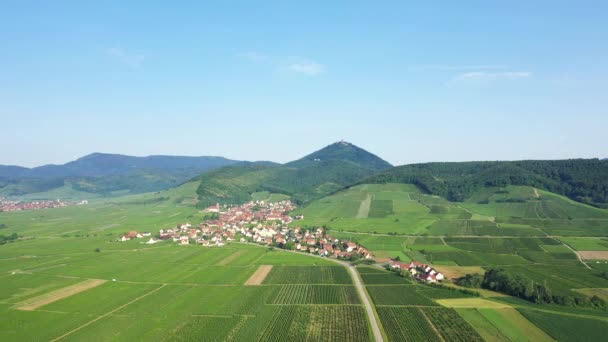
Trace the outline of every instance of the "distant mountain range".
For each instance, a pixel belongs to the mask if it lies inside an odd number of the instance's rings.
[[[206,156],[197,157],[179,156],[165,156],[161,155],[142,157],[115,154],[93,153],[62,165],[57,165],[51,164],[33,168],[28,168],[17,166],[6,166],[0,165],[0,177],[9,178],[46,178],[76,176],[87,177],[96,177],[129,173],[135,170],[148,169],[154,169],[165,170],[190,168],[202,170],[207,170],[238,163],[239,161],[227,159],[222,157]]]
[[[221,157],[195,157],[161,156],[135,157],[122,155],[95,153],[62,165],[48,165],[30,169],[16,166],[0,166],[0,196],[25,196],[29,198],[61,198],[99,196],[112,196],[164,190],[191,181],[192,188],[196,187],[200,207],[218,203],[240,203],[272,194],[287,195],[299,203],[306,203],[358,184],[381,183],[401,183],[414,184],[424,193],[442,196],[451,201],[464,201],[484,187],[500,187],[508,185],[524,185],[546,190],[567,196],[573,200],[601,207],[608,206],[608,164],[606,160],[592,159],[467,162],[414,164],[394,167],[380,157],[350,143],[341,141],[329,145],[306,156],[284,164],[269,162],[249,162],[232,160]]]
[[[220,157],[209,156],[195,157],[173,156],[159,156],[138,157],[116,154],[94,153],[62,165],[48,165],[32,168],[28,168],[16,166],[0,166],[0,196],[20,196],[35,193],[46,192],[53,189],[67,187],[72,190],[106,196],[116,192],[127,193],[136,193],[163,190],[180,184],[187,180],[210,170],[241,162]]]

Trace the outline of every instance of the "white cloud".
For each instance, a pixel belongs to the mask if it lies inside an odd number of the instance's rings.
[[[420,65],[416,66],[413,66],[412,69],[425,70],[453,71],[478,70],[492,70],[507,69],[510,67],[507,65]]]
[[[469,72],[458,75],[454,80],[458,81],[467,80],[488,80],[511,79],[526,78],[532,75],[531,73],[526,71],[519,71],[497,72],[486,72],[476,71],[474,72]]]
[[[141,54],[137,54],[129,52],[125,49],[117,47],[112,47],[104,50],[104,52],[108,55],[124,64],[134,67],[140,67],[145,59],[145,56]]]
[[[248,52],[237,53],[236,56],[239,57],[247,59],[252,61],[259,62],[264,61],[268,59],[268,56],[264,54],[254,51],[246,51]]]
[[[313,61],[307,60],[301,60],[299,61],[291,62],[287,64],[286,68],[290,71],[311,76],[315,76],[324,73],[326,67],[322,64]]]

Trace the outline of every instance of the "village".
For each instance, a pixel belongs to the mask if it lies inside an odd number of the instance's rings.
[[[55,200],[46,200],[28,201],[12,200],[4,198],[0,198],[0,212],[20,211],[25,210],[31,210],[63,207],[88,204],[88,200],[83,200],[79,202],[75,202],[63,201],[59,199]]]
[[[326,233],[325,229],[321,227],[306,229],[300,227],[290,228],[289,224],[304,217],[300,216],[291,217],[288,213],[296,208],[288,199],[275,203],[269,203],[262,201],[253,201],[237,206],[221,206],[217,204],[204,210],[207,219],[196,227],[189,223],[180,224],[175,227],[161,229],[155,236],[150,232],[140,232],[132,231],[121,236],[119,241],[127,241],[138,238],[148,238],[145,244],[153,244],[166,240],[171,240],[181,245],[197,244],[208,247],[223,247],[227,242],[236,241],[243,243],[255,243],[267,246],[304,252],[326,257],[332,257],[344,259],[372,259],[373,255],[368,250],[354,242],[337,239]]]
[[[200,245],[206,247],[223,247],[227,242],[254,243],[274,248],[278,248],[302,252],[320,256],[352,261],[359,260],[368,260],[373,263],[374,255],[363,246],[355,242],[332,237],[324,227],[307,228],[297,227],[289,227],[292,222],[305,218],[301,215],[289,215],[296,208],[289,199],[274,203],[262,201],[253,201],[240,205],[226,205],[222,206],[218,203],[203,210],[205,220],[196,226],[189,223],[178,224],[174,227],[160,229],[158,233],[130,231],[119,238],[122,242],[134,239],[145,239],[140,243],[153,244],[169,240],[181,245]],[[389,270],[398,271],[407,271],[416,279],[422,282],[435,283],[444,280],[444,275],[438,272],[428,265],[415,262],[405,263],[392,259],[386,266]]]
[[[440,282],[445,279],[444,275],[433,268],[430,265],[424,264],[414,261],[408,263],[404,263],[400,261],[395,260],[391,260],[386,267],[392,271],[405,272],[409,273],[409,275],[418,280],[422,282],[431,283],[435,283]]]

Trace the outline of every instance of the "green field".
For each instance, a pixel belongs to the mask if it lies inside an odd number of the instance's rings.
[[[608,251],[608,238],[591,238],[569,237],[561,237],[560,240],[569,245],[576,250],[583,251]]]
[[[367,286],[367,289],[372,298],[376,306],[389,305],[425,306],[434,306],[439,305],[427,298],[417,291],[418,286],[414,285],[397,285],[395,286]]]
[[[116,242],[118,236],[132,230],[153,232],[187,222],[197,224],[205,215],[193,206],[196,202],[196,181],[168,191],[109,199],[92,199],[89,205],[45,210],[0,213],[0,223],[6,225],[1,234],[16,232],[25,238],[0,246],[0,309],[4,318],[0,324],[0,338],[4,341],[43,340],[191,340],[233,341],[303,339],[309,341],[371,341],[372,336],[364,307],[346,268],[327,259],[235,242],[219,249],[198,246],[178,246],[170,241],[148,246],[141,240]],[[295,223],[302,226],[325,224],[334,237],[355,241],[372,251],[378,259],[394,257],[440,265],[506,268],[539,283],[547,282],[554,294],[585,295],[604,294],[608,281],[603,275],[608,269],[603,262],[588,262],[595,270],[588,270],[562,242],[578,250],[605,250],[608,225],[603,211],[558,196],[526,187],[488,188],[466,202],[454,203],[422,193],[411,184],[360,185],[314,202],[298,211],[306,218]],[[556,305],[537,305],[510,297],[483,298],[494,307],[449,309],[449,300],[467,299],[471,296],[450,289],[427,286],[381,269],[380,265],[357,268],[388,340],[503,341],[573,339],[564,320],[573,318],[588,330],[605,329],[605,311],[581,307],[573,308]],[[29,311],[22,309],[25,303],[35,302],[90,279],[106,280],[102,285],[49,302]],[[261,264],[274,266],[261,285],[244,285]],[[258,201],[284,198],[264,191],[252,194]],[[599,338],[592,331],[585,338]]]
[[[74,250],[63,253],[50,251],[38,258],[18,258],[9,255],[22,254],[20,246],[27,251],[45,247],[40,241],[46,242],[51,239],[36,239],[2,246],[5,264],[0,295],[0,307],[6,319],[0,324],[0,339],[5,340],[50,340],[66,334],[65,339],[74,340],[130,340],[135,339],[174,340],[173,334],[184,340],[199,339],[204,336],[211,336],[218,340],[233,340],[252,339],[268,340],[281,339],[284,332],[275,330],[273,324],[290,325],[288,335],[304,333],[310,341],[323,340],[320,336],[331,335],[333,340],[347,339],[366,341],[370,339],[366,316],[349,276],[342,266],[314,266],[310,257],[242,245],[236,245],[220,249],[206,249],[196,246],[179,246],[163,244],[152,247],[136,244],[99,243],[103,252],[94,252],[87,244],[81,245],[81,251]],[[33,311],[22,311],[16,308],[20,302],[72,285],[88,278],[105,279],[105,284],[53,302]],[[288,256],[290,266],[275,266],[275,271],[269,275],[268,283],[285,285],[243,286],[248,277],[270,256],[280,259],[283,255]],[[239,250],[238,259],[228,265],[218,266],[214,264]],[[316,310],[300,309],[292,305],[317,305]],[[79,241],[74,238],[52,239],[58,243]],[[311,325],[318,328],[301,331],[299,327]],[[304,282],[332,285],[295,285]],[[274,322],[289,314],[289,321]],[[345,326],[343,336],[336,333]]]
[[[268,284],[351,284],[352,280],[344,267],[338,266],[319,266],[315,267],[309,266],[275,266],[268,275],[263,283]]]
[[[525,318],[515,310],[510,308],[500,309],[479,308],[477,309],[458,309],[459,314],[475,328],[485,340],[496,341],[552,341],[548,335]]]
[[[8,226],[7,231],[15,231],[27,238],[0,246],[0,309],[4,318],[0,324],[0,339],[4,341],[51,340],[58,338],[62,340],[206,340],[229,341],[258,340],[281,340],[285,337],[304,336],[307,341],[371,341],[371,334],[361,301],[345,268],[327,260],[245,244],[233,244],[220,248],[206,248],[199,246],[178,246],[172,242],[163,242],[153,245],[143,244],[144,239],[125,242],[116,242],[119,235],[132,230],[153,232],[187,222],[198,223],[203,215],[185,202],[192,190],[191,183],[167,192],[117,198],[110,201],[94,201],[86,206],[0,214],[0,221]],[[260,265],[275,265],[267,280],[268,285],[250,286],[243,285]],[[102,285],[54,299],[55,294],[88,279],[106,280]],[[31,311],[19,309],[29,302],[42,304]]]
[[[482,188],[464,202],[450,202],[440,197],[423,194],[415,186],[408,184],[365,184],[356,186],[308,204],[297,212],[305,215],[305,220],[299,221],[298,225],[318,226],[325,225],[336,231],[374,233],[395,233],[401,235],[476,236],[494,236],[541,237],[549,235],[576,236],[606,236],[608,232],[608,211],[573,201],[563,196],[525,186],[508,186],[504,188]],[[367,208],[363,216],[360,208]]]
[[[596,319],[549,313],[530,310],[520,310],[524,316],[543,330],[550,336],[556,340],[565,341],[584,341],[603,340],[606,336],[606,331],[608,331],[608,321]]]

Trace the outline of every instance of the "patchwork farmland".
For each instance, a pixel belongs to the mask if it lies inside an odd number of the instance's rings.
[[[509,187],[499,193],[486,191],[468,202],[454,203],[421,193],[414,186],[398,184],[362,185],[313,203],[292,213],[305,215],[298,225],[326,225],[332,236],[361,244],[376,256],[376,265],[357,265],[358,280],[366,286],[362,298],[346,267],[328,259],[244,243],[230,243],[222,247],[180,246],[165,241],[150,246],[135,241],[116,242],[116,236],[128,229],[155,230],[171,225],[202,220],[203,213],[190,206],[176,206],[170,194],[160,201],[151,194],[91,203],[86,207],[0,214],[3,222],[28,238],[0,246],[0,309],[6,319],[0,322],[0,338],[4,341],[43,340],[159,340],[280,341],[297,338],[309,341],[475,341],[570,340],[599,338],[594,332],[606,328],[608,317],[606,310],[533,303],[482,288],[465,293],[452,279],[498,267],[524,276],[538,283],[548,282],[554,294],[605,297],[608,280],[603,275],[608,269],[602,257],[606,250],[604,211],[567,201],[560,197],[540,191],[537,198],[529,187]],[[441,287],[427,285],[381,268],[390,258],[428,263],[448,277]],[[376,339],[365,307],[368,300],[381,330],[380,338]],[[587,328],[574,337],[566,327],[570,319]],[[519,196],[528,203],[504,201]],[[271,198],[273,194],[259,194],[260,198]]]

